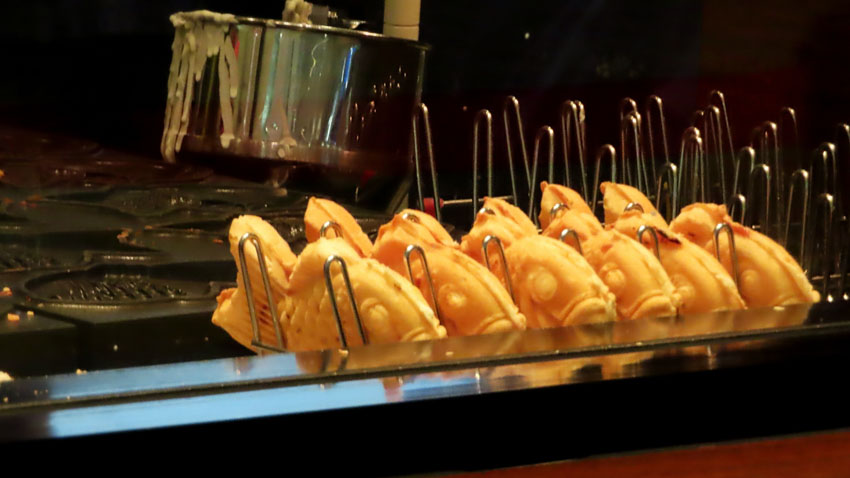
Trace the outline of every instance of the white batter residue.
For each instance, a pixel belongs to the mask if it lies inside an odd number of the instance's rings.
[[[236,55],[230,35],[231,28],[237,21],[234,15],[202,11],[180,12],[169,17],[175,29],[175,36],[172,45],[172,60],[169,71],[168,92],[161,151],[164,158],[170,162],[175,162],[175,153],[180,151],[182,141],[187,133],[190,108],[195,86],[200,81],[207,59],[218,55],[217,71],[219,80],[219,96],[222,128],[221,144],[226,149],[234,137],[233,102],[238,92],[238,70]]]
[[[285,6],[283,11],[282,18],[284,21],[294,23],[303,23],[310,24],[311,22],[309,16],[312,12],[313,5],[303,0],[286,0]]]

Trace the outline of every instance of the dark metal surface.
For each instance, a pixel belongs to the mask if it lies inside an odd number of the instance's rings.
[[[289,354],[61,376],[0,384],[0,395],[10,403],[0,406],[0,441],[5,451],[49,451],[51,457],[94,450],[127,455],[155,442],[160,456],[186,453],[181,444],[190,443],[205,450],[225,450],[232,456],[273,456],[282,449],[299,451],[286,457],[287,467],[315,467],[323,473],[365,471],[371,476],[477,470],[700,443],[728,441],[849,427],[842,373],[850,363],[846,345],[850,337],[846,306],[818,305],[803,319],[793,312],[786,319],[769,320],[763,315],[730,319],[739,326],[700,323],[707,329],[727,331],[718,335],[627,344],[626,341],[657,336],[664,320],[631,323],[630,337],[611,328],[611,339],[590,340],[589,343],[613,343],[599,348],[575,348],[578,329],[560,329],[537,335],[537,339],[558,337],[555,343],[567,349],[527,353],[522,357],[502,355],[500,361],[485,363],[475,358],[357,371],[350,362],[375,348],[352,348],[346,371],[311,376],[303,371],[308,360],[334,357],[334,354]],[[328,438],[340,434],[353,438],[327,461]],[[274,432],[275,440],[254,440],[245,438]],[[220,460],[201,460],[196,466],[220,466]],[[403,427],[416,427],[416,433],[405,433]],[[465,340],[454,341],[459,352]],[[454,340],[441,341],[448,348]]]
[[[285,354],[92,372],[84,375],[59,375],[0,383],[0,442],[129,430],[153,427],[296,413],[484,393],[492,391],[523,390],[579,383],[733,368],[790,359],[807,350],[794,344],[845,343],[850,335],[850,318],[845,304],[821,304],[713,315],[647,320],[401,344],[373,345],[348,350]],[[2,424],[17,421],[24,415],[58,420],[64,425],[23,433]],[[245,409],[230,402],[242,399],[257,403]],[[195,411],[183,413],[201,403],[208,404]],[[144,407],[130,403],[143,400]]]
[[[17,307],[10,302],[0,302],[0,370],[15,376],[25,376],[74,372],[78,365],[79,349],[78,329],[74,325]]]

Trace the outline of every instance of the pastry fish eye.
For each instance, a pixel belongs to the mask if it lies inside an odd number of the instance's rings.
[[[543,267],[539,266],[530,271],[527,276],[527,284],[530,286],[532,298],[537,302],[545,302],[553,298],[558,290],[558,283],[557,279],[550,271]]]
[[[468,294],[454,283],[448,283],[439,288],[438,295],[438,299],[441,307],[457,311],[462,309],[468,304]]]

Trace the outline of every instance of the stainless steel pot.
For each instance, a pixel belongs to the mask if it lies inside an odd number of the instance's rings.
[[[421,43],[351,30],[192,11],[172,16],[175,32],[162,151],[163,158],[170,161],[187,160],[219,166],[237,174],[257,167],[284,166],[282,178],[292,179],[291,170],[306,169],[314,172],[311,187],[321,186],[321,177],[334,177],[324,184],[343,183],[357,195],[372,178],[383,178],[379,187],[395,197],[410,169],[409,141],[412,111],[420,99],[427,46]]]

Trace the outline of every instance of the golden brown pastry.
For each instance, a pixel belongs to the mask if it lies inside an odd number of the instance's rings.
[[[444,337],[446,333],[417,289],[400,275],[374,260],[360,258],[357,252],[342,238],[321,238],[307,246],[299,256],[286,294],[279,304],[278,309],[288,348],[293,351],[328,349],[342,346],[324,276],[324,263],[330,255],[337,255],[345,260],[361,321],[369,343],[381,343],[430,339]],[[333,288],[348,346],[362,345],[362,341],[354,317],[339,265],[333,265],[331,269]]]
[[[603,204],[606,224],[613,224],[625,210],[630,203],[638,203],[651,220],[651,226],[666,228],[667,224],[648,198],[635,188],[627,185],[608,182],[604,182],[600,185],[600,189],[603,194]]]
[[[717,224],[724,222],[729,223],[733,229],[740,274],[740,293],[748,308],[767,307],[798,303],[817,302],[820,296],[812,287],[801,268],[785,249],[766,236],[732,221],[723,205],[697,203],[685,207],[670,225],[674,232],[681,234],[710,253],[715,254],[714,237],[714,230]],[[719,235],[721,258],[720,262],[729,274],[734,274],[727,234],[724,232]]]
[[[555,184],[550,184],[543,180],[540,186],[542,191],[541,198],[541,206],[538,219],[541,228],[545,230],[551,220],[551,210],[557,204],[563,204],[569,209],[574,211],[593,215],[593,212],[583,199],[579,193],[567,187]]]
[[[407,275],[403,254],[409,244],[419,245],[425,250],[439,305],[440,318],[449,335],[471,335],[512,330],[525,329],[526,321],[497,277],[486,268],[457,249],[439,244],[425,227],[396,215],[391,222],[380,228],[373,253],[375,259],[402,274]],[[414,283],[418,286],[430,304],[434,306],[422,264],[416,254],[411,262]]]
[[[418,221],[430,234],[431,238],[438,243],[447,246],[452,246],[457,247],[457,244],[451,236],[441,224],[432,216],[424,212],[412,209],[404,209],[399,213],[402,217],[409,216],[413,216],[415,217],[414,221]]]
[[[284,295],[289,282],[289,276],[295,266],[296,258],[286,242],[272,226],[257,216],[240,216],[232,221],[229,233],[229,240],[231,253],[237,265],[237,288],[223,290],[217,298],[217,306],[211,322],[227,331],[237,342],[250,349],[253,335],[243,277],[245,273],[240,265],[238,253],[238,244],[241,237],[246,233],[250,232],[256,235],[262,248],[271,288],[273,299],[277,300]],[[250,242],[246,242],[244,250],[260,332],[261,342],[271,345],[278,345],[274,329],[274,325],[264,287],[255,248]]]
[[[625,319],[675,315],[680,302],[679,298],[672,283],[655,256],[640,244],[615,230],[604,230],[583,242],[584,256],[617,299],[617,310],[620,318]]]
[[[469,233],[461,238],[460,250],[480,263],[486,265],[484,258],[482,244],[487,235],[497,236],[506,250],[513,242],[520,238],[530,236],[537,236],[537,232],[530,233],[528,229],[522,227],[512,218],[483,211],[479,211],[475,221]],[[491,268],[497,275],[501,274],[501,261],[495,245],[491,245],[488,251]]]
[[[528,235],[533,235],[538,233],[537,228],[525,213],[517,207],[501,199],[485,197],[484,199],[483,208],[490,210],[496,215],[505,217],[511,220],[522,230]]]
[[[661,265],[673,283],[681,299],[680,313],[687,314],[743,309],[745,305],[737,290],[734,280],[713,255],[683,237],[663,228],[656,228]],[[651,224],[651,215],[635,210],[631,210],[621,215],[613,225],[616,230],[636,240],[639,228],[645,224]],[[645,232],[642,237],[643,244],[654,254],[655,245],[650,232]]]
[[[536,235],[524,237],[514,242],[506,252],[514,294],[520,310],[526,317],[529,328],[547,328],[588,323],[612,321],[616,319],[615,298],[578,251],[555,239]]]
[[[588,213],[575,210],[565,210],[563,209],[558,211],[547,227],[543,230],[542,235],[553,238],[558,239],[563,230],[568,228],[574,230],[582,243],[603,230],[602,226],[593,214]]]
[[[372,248],[372,243],[355,219],[345,208],[330,200],[310,197],[304,218],[306,239],[311,243],[318,239],[322,227],[328,220],[337,223],[342,231],[343,238],[348,241],[361,257],[370,257]]]

